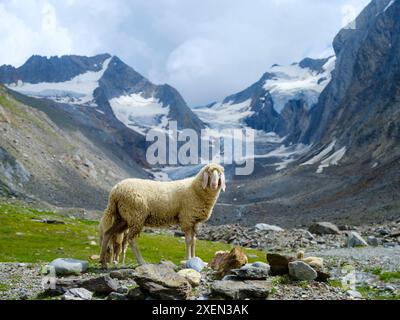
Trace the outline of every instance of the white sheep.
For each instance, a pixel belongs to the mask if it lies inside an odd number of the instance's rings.
[[[139,264],[145,263],[138,247],[136,239],[144,226],[159,227],[179,224],[185,234],[186,252],[186,260],[195,256],[195,230],[198,223],[206,221],[210,218],[214,206],[221,190],[225,191],[225,183],[224,168],[216,164],[208,164],[194,177],[175,181],[163,182],[139,179],[126,179],[116,185],[110,192],[108,204],[102,219],[104,226],[108,226],[102,237],[100,260],[103,266],[107,266],[106,255],[109,241],[113,235],[122,233],[128,230],[128,241]]]

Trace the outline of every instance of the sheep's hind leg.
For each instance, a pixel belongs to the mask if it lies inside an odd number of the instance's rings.
[[[136,236],[130,239],[130,245],[132,249],[134,255],[139,265],[141,265],[145,264],[145,262],[143,258],[139,249],[138,244],[137,246]]]

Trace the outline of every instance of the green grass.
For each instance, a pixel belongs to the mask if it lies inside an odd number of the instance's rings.
[[[1,283],[0,284],[0,292],[7,291],[10,289],[9,285]]]
[[[371,300],[400,300],[400,295],[396,294],[397,293],[388,292],[369,287],[370,286],[361,286],[356,288],[362,295],[365,298]]]
[[[395,271],[397,272],[384,272],[379,275],[380,280],[387,282],[395,280],[400,280],[400,271]]]
[[[98,222],[85,220],[65,218],[51,212],[42,212],[35,209],[0,203],[0,262],[26,262],[37,263],[48,262],[60,257],[68,257],[80,259],[88,259],[91,255],[99,254],[99,247],[90,245],[90,237],[96,237],[95,241],[97,242],[97,230]],[[183,239],[164,234],[159,235],[143,233],[139,238],[138,243],[143,255],[147,262],[155,263],[165,259],[178,263],[184,258],[185,244]],[[233,247],[228,244],[197,240],[197,255],[205,261],[209,261],[217,250],[229,250]],[[256,255],[258,258],[249,258],[250,262],[260,260],[265,262],[265,254],[259,250],[245,249],[247,254]],[[49,224],[32,221],[33,218],[62,220],[66,224]],[[131,264],[135,263],[132,253],[128,250],[126,263]]]

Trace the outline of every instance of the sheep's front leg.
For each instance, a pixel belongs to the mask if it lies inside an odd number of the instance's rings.
[[[195,253],[196,237],[195,229],[194,228],[192,232],[191,251],[191,256],[192,258],[196,256]]]
[[[145,264],[145,262],[143,258],[139,249],[138,244],[137,246],[136,236],[130,240],[130,245],[132,249],[134,255],[139,265],[141,265]]]
[[[192,248],[193,238],[193,234],[192,230],[188,230],[190,231],[186,231],[185,234],[186,252],[186,260],[188,260],[192,258]]]

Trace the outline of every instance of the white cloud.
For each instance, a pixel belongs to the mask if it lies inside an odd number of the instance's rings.
[[[287,64],[307,56],[318,57],[332,53],[331,41],[343,24],[353,19],[369,0],[254,0],[250,1],[230,0],[208,0],[198,1],[170,0],[148,1],[140,0],[86,1],[68,0],[64,1],[48,0],[2,0],[0,7],[0,64],[21,65],[31,54],[56,55],[73,53],[88,55],[105,52],[118,55],[123,60],[156,83],[166,82],[176,87],[191,105],[205,104],[242,89],[254,82],[274,63]]]

